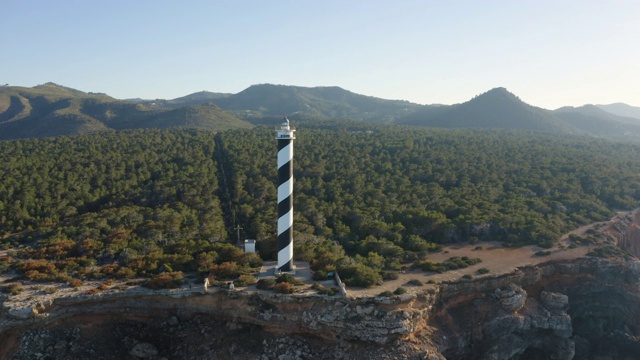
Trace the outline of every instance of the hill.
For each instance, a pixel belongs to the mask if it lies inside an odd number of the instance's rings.
[[[496,88],[477,96],[465,103],[449,106],[443,106],[435,108],[431,107],[407,116],[399,120],[400,124],[447,128],[497,128],[527,130],[555,133],[571,133],[576,131],[556,118],[547,110],[529,105],[525,103],[504,88]]]
[[[182,106],[176,109],[156,107],[141,103],[134,103],[115,99],[103,93],[87,93],[52,83],[48,83],[31,88],[5,86],[0,88],[0,140],[34,137],[43,137],[136,128],[194,127],[218,131],[233,128],[248,128],[250,124],[213,105]],[[196,95],[174,102],[186,104],[195,101]]]
[[[552,111],[532,106],[522,101],[516,96],[503,88],[495,88],[464,103],[450,106],[426,107],[400,119],[396,123],[406,125],[449,128],[485,128],[527,130],[549,133],[597,137],[615,140],[640,141],[640,121],[632,118],[616,115],[605,111],[595,105],[586,105],[578,108],[570,107],[565,107]]]
[[[640,137],[640,122],[630,118],[615,115],[611,113],[604,111],[600,107],[592,105],[586,105],[579,107],[563,107],[554,111],[553,115],[573,127],[578,129],[586,134],[597,137],[601,137],[619,140],[633,140],[637,141]]]
[[[217,93],[206,91],[201,91],[177,98],[169,100],[161,99],[150,100],[140,99],[126,99],[126,101],[143,104],[146,106],[159,109],[166,108],[174,109],[186,106],[199,105],[208,104],[215,100],[227,97],[231,95],[227,93]]]
[[[264,84],[251,86],[237,94],[210,100],[222,109],[233,111],[239,116],[246,118],[253,118],[265,116],[281,116],[285,114],[299,114],[322,119],[329,119],[346,118],[356,120],[366,120],[376,122],[392,122],[397,118],[413,112],[424,106],[401,100],[388,100],[357,94],[338,87],[306,87]]]
[[[640,107],[636,107],[632,106],[622,103],[613,103],[615,104],[601,105],[595,105],[603,110],[613,114],[627,118],[630,122],[628,123],[635,124],[640,124]]]

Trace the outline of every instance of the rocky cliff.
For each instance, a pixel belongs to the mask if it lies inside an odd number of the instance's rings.
[[[171,291],[151,292],[124,291],[94,295],[82,295],[24,304],[4,298],[0,318],[0,358],[23,359],[57,359],[80,358],[107,359],[125,358],[172,359],[368,359],[372,358],[411,359],[637,359],[640,349],[640,263],[634,255],[613,258],[583,257],[522,267],[511,273],[496,276],[446,282],[421,288],[418,292],[390,298],[338,298],[309,294],[284,295],[255,291],[219,291],[211,293]],[[602,227],[600,231],[630,254],[638,254],[637,224],[640,217],[631,215]]]

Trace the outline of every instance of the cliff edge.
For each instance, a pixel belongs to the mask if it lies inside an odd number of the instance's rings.
[[[166,359],[358,359],[382,358],[391,359],[585,359],[634,359],[640,352],[640,274],[638,227],[640,217],[635,211],[593,228],[599,239],[598,247],[592,246],[592,255],[568,259],[548,259],[504,273],[466,279],[447,279],[400,296],[389,297],[369,296],[338,298],[309,293],[286,295],[254,291],[218,290],[209,292],[197,291],[142,291],[133,289],[124,291],[62,297],[36,298],[20,303],[7,296],[0,297],[0,359],[61,359],[78,358],[111,359],[127,358]],[[616,246],[621,252],[607,253],[595,251],[604,246]]]

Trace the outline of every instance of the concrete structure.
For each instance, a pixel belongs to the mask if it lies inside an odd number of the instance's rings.
[[[276,130],[277,134],[276,138],[278,147],[277,163],[278,167],[277,191],[278,211],[277,237],[278,255],[276,271],[285,272],[293,271],[293,182],[293,141],[295,138],[295,130],[291,128],[288,120],[285,116],[282,121],[281,128]]]
[[[245,239],[244,249],[245,253],[255,253],[256,240],[254,239]]]

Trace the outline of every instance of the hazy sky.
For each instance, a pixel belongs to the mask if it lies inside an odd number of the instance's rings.
[[[306,86],[338,86],[357,93],[389,99],[403,99],[422,104],[463,102],[494,87],[505,87],[529,104],[551,109],[566,105],[601,104],[619,102],[640,106],[640,1],[546,1],[540,0],[474,1],[363,1],[350,0],[284,1],[279,0],[241,1],[43,0],[0,0],[0,84],[32,86],[50,81],[85,91],[105,92],[116,98],[174,98],[201,90],[236,93],[253,84],[266,83]]]

